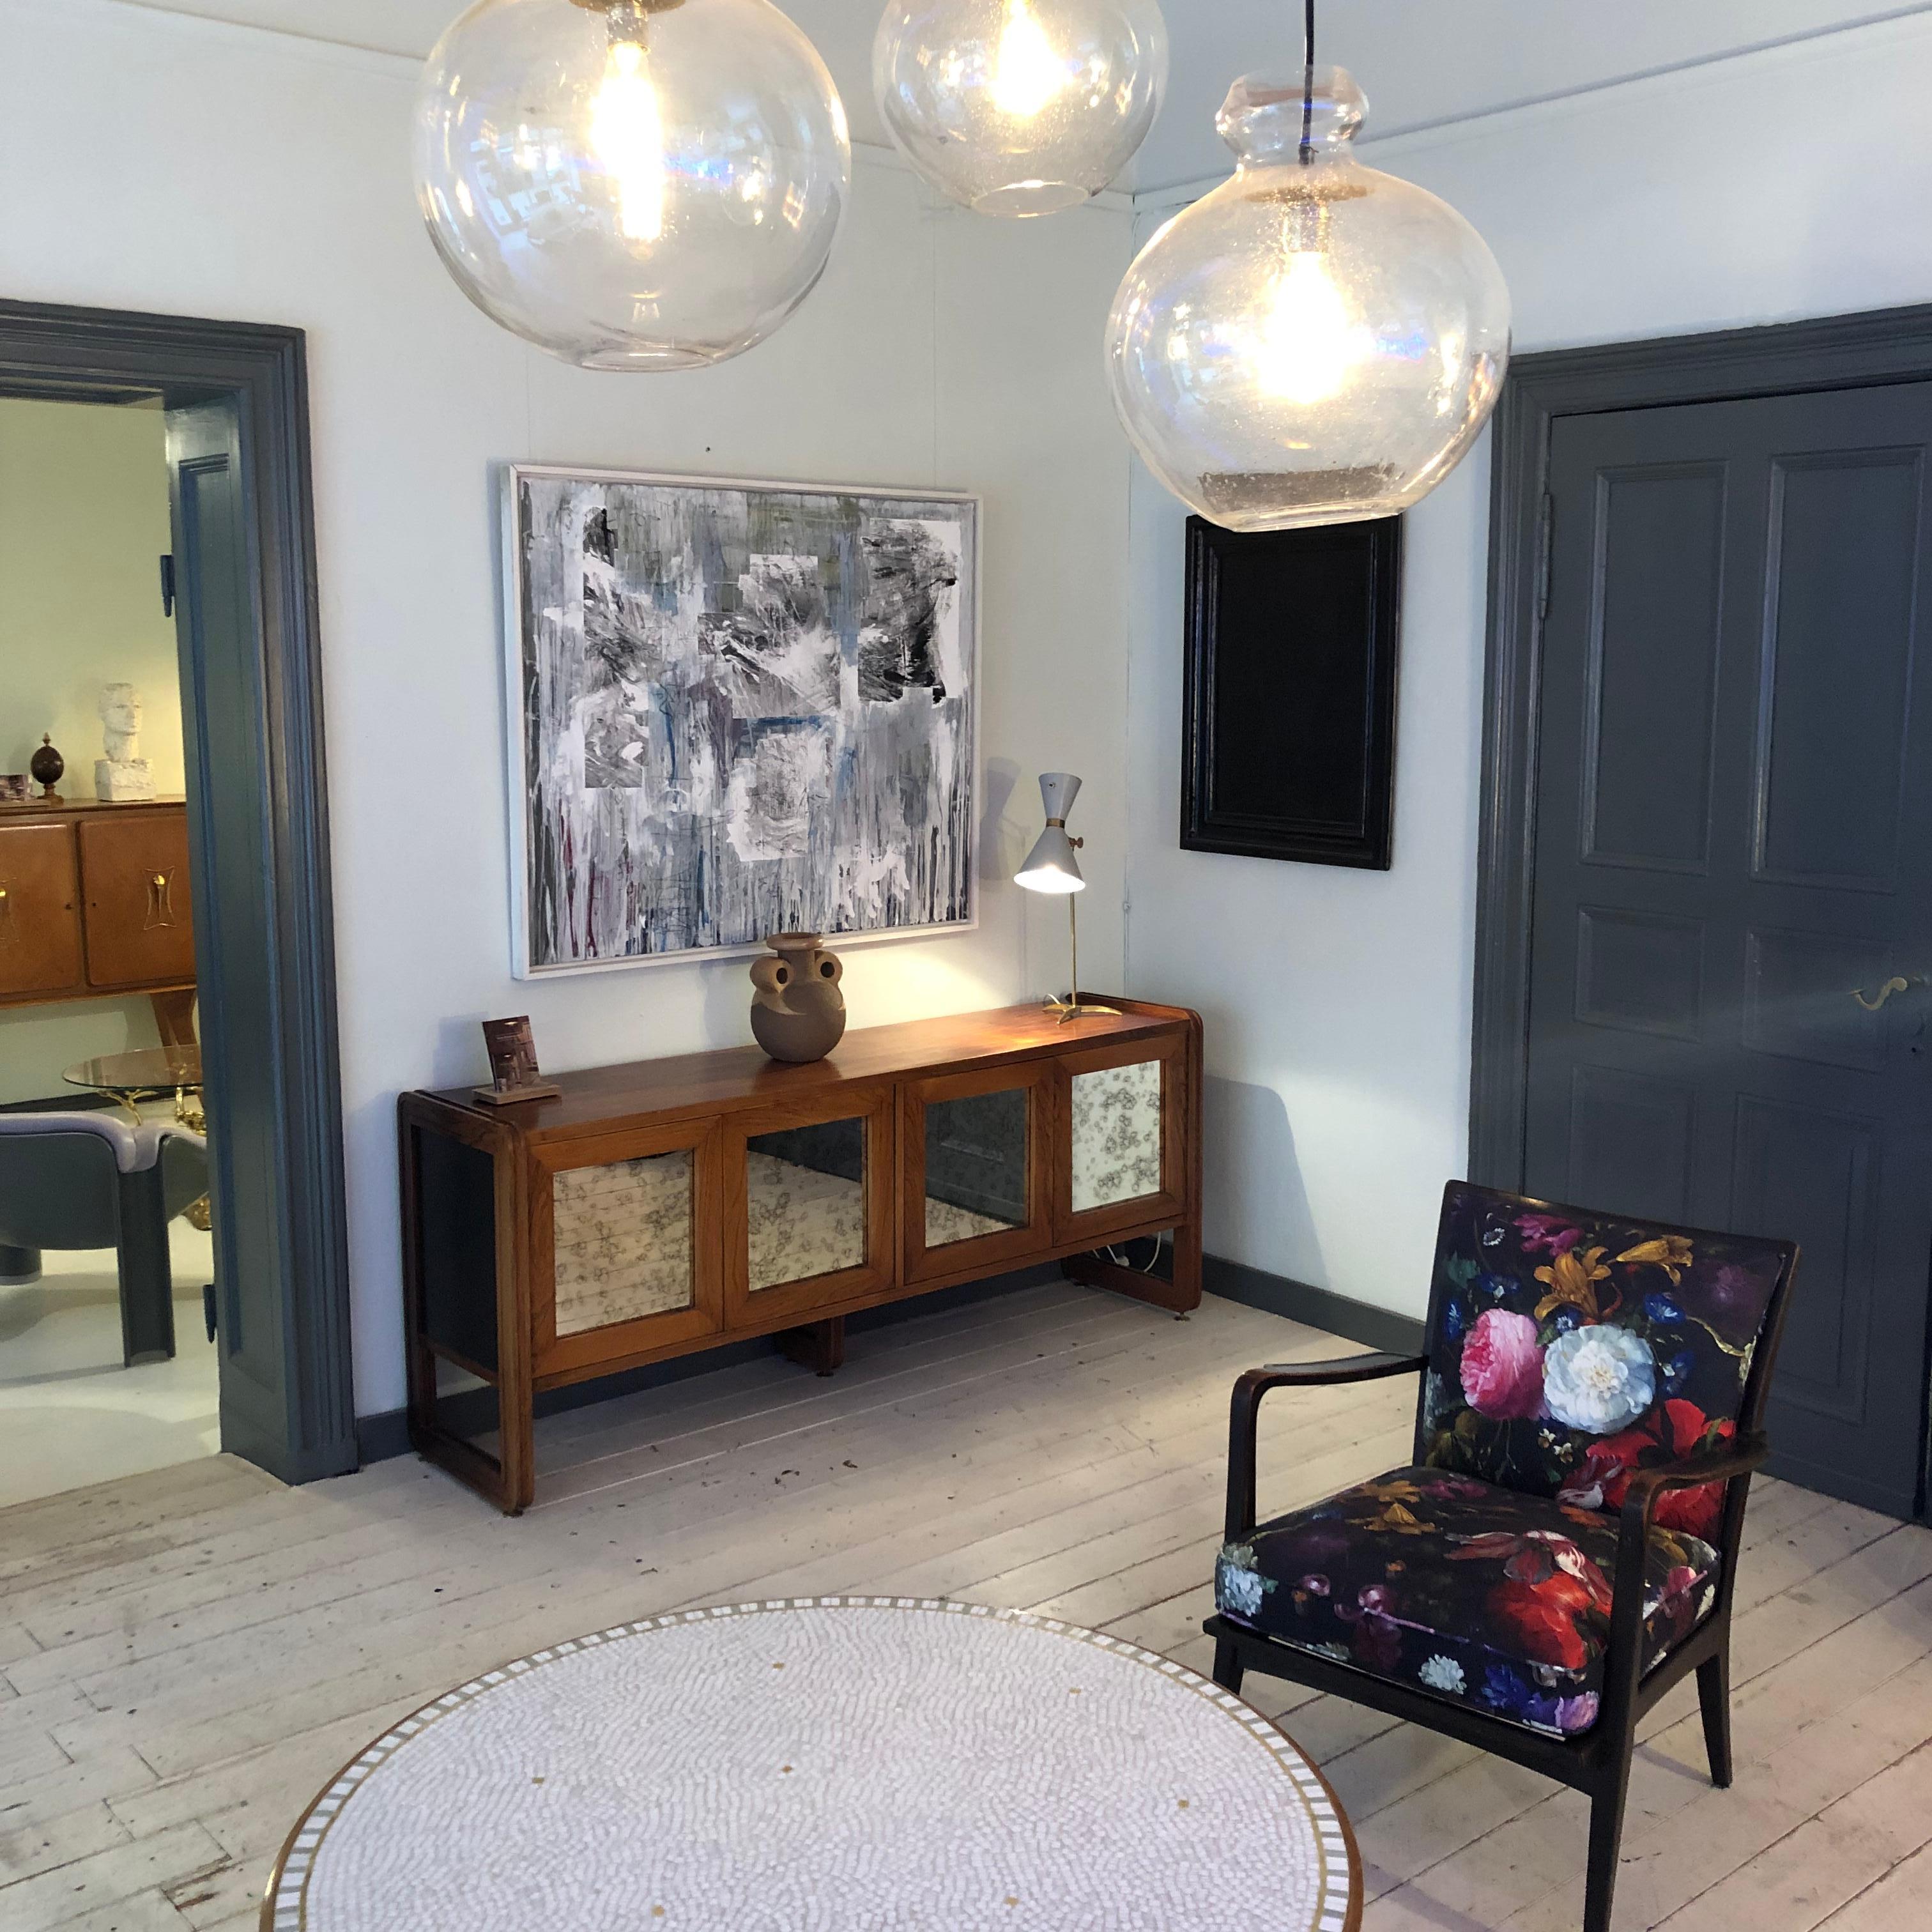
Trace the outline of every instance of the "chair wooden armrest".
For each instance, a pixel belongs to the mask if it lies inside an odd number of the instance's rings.
[[[1231,1408],[1226,1539],[1238,1542],[1254,1528],[1256,1519],[1256,1432],[1261,1399],[1270,1390],[1284,1387],[1308,1387],[1352,1384],[1424,1371],[1429,1364],[1428,1356],[1366,1353],[1323,1362],[1268,1365],[1245,1372],[1234,1384]]]
[[[1748,1477],[1768,1457],[1770,1444],[1762,1432],[1750,1432],[1694,1453],[1674,1462],[1639,1469],[1630,1474],[1622,1508],[1618,1556],[1614,1582],[1606,1696],[1616,1696],[1630,1687],[1640,1672],[1647,1546],[1652,1517],[1658,1498],[1670,1491]],[[1734,1540],[1726,1534],[1720,1546],[1727,1551]],[[1629,1685],[1615,1681],[1628,1673]]]

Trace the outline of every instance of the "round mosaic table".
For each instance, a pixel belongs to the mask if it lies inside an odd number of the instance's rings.
[[[1190,1670],[1111,1638],[1028,1614],[918,1598],[827,1598],[750,1604],[630,1624],[537,1653],[448,1693],[374,1743],[324,1790],[289,1838],[263,1903],[263,1932],[1354,1932],[1361,1911],[1359,1862],[1345,1819],[1321,1778],[1288,1739],[1240,1700]]]

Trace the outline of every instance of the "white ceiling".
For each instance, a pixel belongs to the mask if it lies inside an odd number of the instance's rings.
[[[1368,134],[1386,135],[1533,100],[1552,98],[1859,22],[1929,10],[1926,1],[1851,0],[1320,0],[1316,58],[1348,68],[1367,95],[1371,110]],[[1167,187],[1225,170],[1230,160],[1211,124],[1228,87],[1240,74],[1264,68],[1292,73],[1301,60],[1302,7],[1294,0],[1162,0],[1174,46],[1174,76],[1166,109],[1140,158],[1137,187]]]
[[[1859,0],[1321,0],[1318,58],[1348,66],[1369,94],[1372,133],[1388,134],[1531,100],[1547,98],[1875,19],[1932,10],[1932,1]],[[1221,172],[1228,159],[1213,130],[1214,113],[1234,77],[1259,68],[1290,72],[1300,62],[1301,8],[1296,0],[1162,0],[1175,52],[1168,104],[1141,157],[1132,186],[1159,188]],[[398,54],[422,56],[460,8],[457,0],[136,0],[168,10],[258,24]],[[884,0],[782,0],[818,46],[840,86],[857,139],[884,140],[870,98],[870,45]]]

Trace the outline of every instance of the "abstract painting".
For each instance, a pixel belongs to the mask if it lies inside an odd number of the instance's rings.
[[[744,949],[787,930],[849,937],[968,926],[973,922],[978,510],[973,498],[511,466],[506,508],[513,792],[522,835],[513,856],[520,977]]]

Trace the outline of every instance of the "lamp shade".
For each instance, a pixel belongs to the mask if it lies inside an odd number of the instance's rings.
[[[1027,218],[1076,206],[1106,188],[1130,160],[1155,122],[1169,67],[1167,31],[1156,0],[889,0],[874,44],[874,92],[881,116],[893,140],[922,177],[953,200],[982,214]]]
[[[736,356],[770,335],[802,303],[824,273],[850,190],[850,154],[844,108],[828,71],[806,35],[769,0],[479,0],[444,33],[424,68],[415,112],[415,174],[419,206],[434,244],[458,286],[494,321],[564,360],[591,369],[647,371],[703,367]]]
[[[1048,773],[1041,776],[1040,783],[1047,825],[1016,876],[1016,882],[1026,890],[1043,893],[1066,895],[1085,890],[1074,844],[1066,830],[1066,820],[1083,782],[1078,776],[1066,773]]]
[[[1419,187],[1363,165],[1352,152],[1366,104],[1348,74],[1334,68],[1280,85],[1254,76],[1236,82],[1216,123],[1239,160],[1235,175],[1178,215],[1154,236],[1123,282],[1109,323],[1108,357],[1115,404],[1130,439],[1160,483],[1211,521],[1239,532],[1389,517],[1409,508],[1442,481],[1474,442],[1498,398],[1509,358],[1510,304],[1500,268],[1479,234],[1454,209]]]

